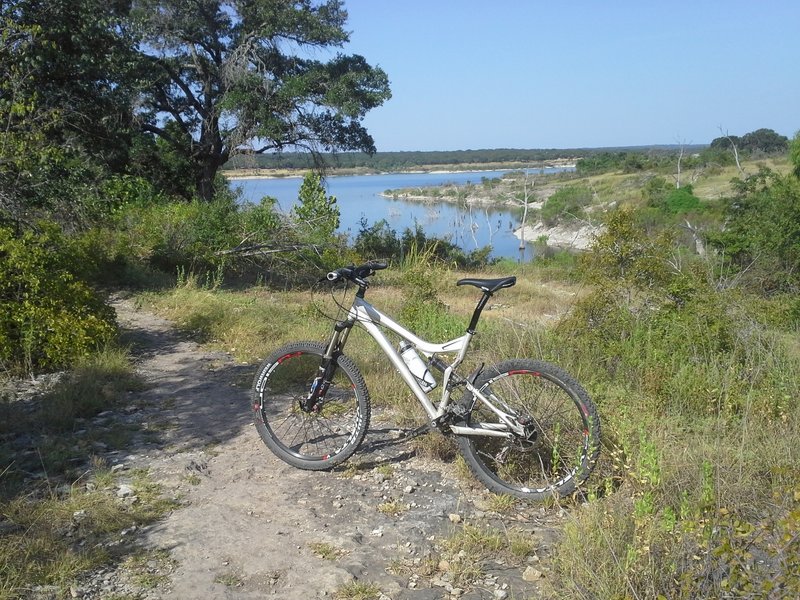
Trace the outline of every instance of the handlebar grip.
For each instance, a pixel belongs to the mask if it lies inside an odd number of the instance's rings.
[[[378,270],[386,269],[389,264],[377,261],[371,261],[358,267],[352,266],[341,268],[326,274],[326,279],[333,282],[343,278],[357,283],[366,285],[363,279],[372,275]]]

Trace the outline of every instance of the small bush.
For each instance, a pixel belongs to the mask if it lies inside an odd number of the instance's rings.
[[[545,203],[541,210],[540,217],[548,225],[553,225],[561,221],[569,221],[581,218],[584,214],[584,208],[592,202],[593,194],[588,188],[581,186],[566,186],[556,191]]]
[[[702,208],[703,204],[699,198],[695,196],[691,185],[687,185],[679,188],[673,188],[669,191],[662,194],[658,197],[651,197],[649,204],[668,214],[674,215],[678,215],[696,211]]]
[[[115,333],[114,312],[102,299],[73,273],[75,257],[64,238],[53,224],[42,224],[40,233],[30,231],[17,238],[9,228],[0,228],[0,367],[8,370],[54,368],[66,366],[106,343]]]
[[[467,253],[447,239],[441,239],[427,236],[418,224],[412,229],[407,227],[401,235],[391,228],[384,219],[369,226],[366,220],[362,219],[359,232],[354,241],[353,247],[363,258],[392,260],[402,262],[413,259],[415,253],[422,253],[433,263],[464,268],[482,268],[495,262],[489,258],[491,247],[487,246]]]
[[[335,591],[334,596],[335,600],[378,600],[382,594],[380,589],[376,584],[360,581],[352,581],[341,586]]]
[[[800,288],[800,200],[800,180],[793,175],[782,176],[763,167],[758,173],[742,181],[734,180],[734,195],[725,201],[724,214],[726,226],[723,230],[712,232],[709,241],[726,259],[730,268],[748,288],[765,295],[781,292],[797,293]]]

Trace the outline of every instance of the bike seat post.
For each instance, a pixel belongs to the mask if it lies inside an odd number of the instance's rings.
[[[489,299],[493,294],[489,290],[484,290],[483,295],[479,301],[474,311],[467,329],[467,333],[474,335],[476,331],[478,320]]]
[[[489,299],[493,294],[497,290],[514,286],[516,283],[516,277],[512,276],[495,279],[465,278],[456,282],[456,286],[467,285],[477,287],[482,290],[483,294],[476,307],[467,330],[467,334],[474,335],[479,318]]]

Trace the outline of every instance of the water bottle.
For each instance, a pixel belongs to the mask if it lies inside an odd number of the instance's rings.
[[[413,374],[424,391],[427,392],[435,388],[437,384],[433,376],[413,346],[404,339],[399,346],[399,352],[405,363]]]

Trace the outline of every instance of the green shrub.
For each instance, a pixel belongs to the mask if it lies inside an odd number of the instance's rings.
[[[591,190],[583,186],[567,186],[557,190],[545,203],[541,210],[541,219],[548,225],[553,225],[561,221],[569,221],[581,218],[584,214],[584,208],[591,203],[593,196]]]
[[[725,201],[724,215],[726,223],[725,229],[712,233],[709,241],[726,259],[729,267],[750,288],[766,294],[789,291],[796,293],[800,286],[800,196],[800,180],[792,174],[783,176],[763,167],[757,174],[735,183],[734,195]]]
[[[203,271],[216,268],[224,260],[217,252],[232,248],[241,241],[237,237],[237,205],[232,197],[223,197],[213,202],[175,202],[129,206],[117,219],[117,227],[122,233],[121,244],[133,259],[144,261],[157,268],[173,274],[179,266],[188,270]]]
[[[239,210],[239,232],[241,240],[250,240],[260,243],[270,241],[281,225],[281,220],[275,208],[276,200],[270,197],[263,197],[258,204],[243,204]]]
[[[403,276],[402,281],[404,301],[400,311],[400,320],[409,329],[425,339],[432,341],[444,341],[457,335],[465,328],[465,320],[450,314],[444,304],[437,296],[437,284],[441,271],[430,258],[433,250],[419,251],[413,245],[403,264]]]
[[[75,276],[72,270],[75,258],[63,237],[53,224],[41,224],[41,233],[27,232],[16,238],[9,228],[0,228],[0,366],[10,369],[56,368],[68,365],[109,340],[115,332],[114,313],[86,284]]]
[[[556,552],[552,596],[668,598],[723,597],[795,597],[799,583],[797,539],[800,474],[795,451],[800,411],[794,399],[800,392],[800,362],[795,341],[774,326],[792,329],[792,304],[759,298],[722,285],[712,275],[719,267],[712,257],[691,259],[678,253],[668,236],[648,237],[632,212],[617,212],[609,218],[607,231],[581,260],[581,273],[593,286],[546,342],[559,348],[561,363],[580,365],[580,378],[594,396],[602,414],[605,452],[587,491],[594,501],[581,508],[567,524]]]
[[[605,221],[606,228],[596,239],[589,251],[581,256],[579,263],[581,274],[589,283],[607,285],[616,282],[626,286],[641,290],[646,290],[664,286],[674,278],[675,273],[669,262],[673,251],[671,235],[666,231],[654,237],[641,227],[638,212],[628,209],[621,209],[607,214]]]
[[[105,248],[100,248],[100,254],[110,267],[124,265],[130,275],[135,276],[143,265],[173,275],[177,272],[204,276],[209,273],[226,280],[251,281],[269,279],[276,283],[295,283],[313,281],[323,272],[344,262],[343,237],[330,233],[330,227],[337,225],[332,213],[339,214],[334,204],[324,204],[326,200],[305,189],[304,193],[312,198],[297,215],[279,214],[274,198],[264,197],[258,204],[242,203],[235,192],[220,192],[212,202],[166,200],[162,197],[152,198],[139,189],[139,200],[123,203],[110,220],[111,226],[103,228],[101,234],[91,234],[105,238]],[[233,249],[246,250],[240,254],[226,252]],[[318,218],[326,222],[317,228]]]
[[[702,206],[700,199],[695,196],[690,186],[686,186],[676,189],[666,196],[664,210],[673,214],[681,214],[686,213],[700,209]]]
[[[391,228],[386,220],[381,220],[369,225],[366,218],[361,218],[359,232],[354,241],[354,248],[362,257],[370,259],[378,258],[383,259],[399,259],[402,255],[401,243],[396,231]]]
[[[363,218],[353,246],[356,252],[365,259],[380,259],[402,261],[415,252],[421,251],[433,262],[450,266],[454,265],[463,268],[481,268],[495,263],[494,259],[490,259],[491,245],[467,253],[449,240],[427,236],[420,225],[416,224],[413,228],[406,228],[400,236],[383,219],[370,226]]]

